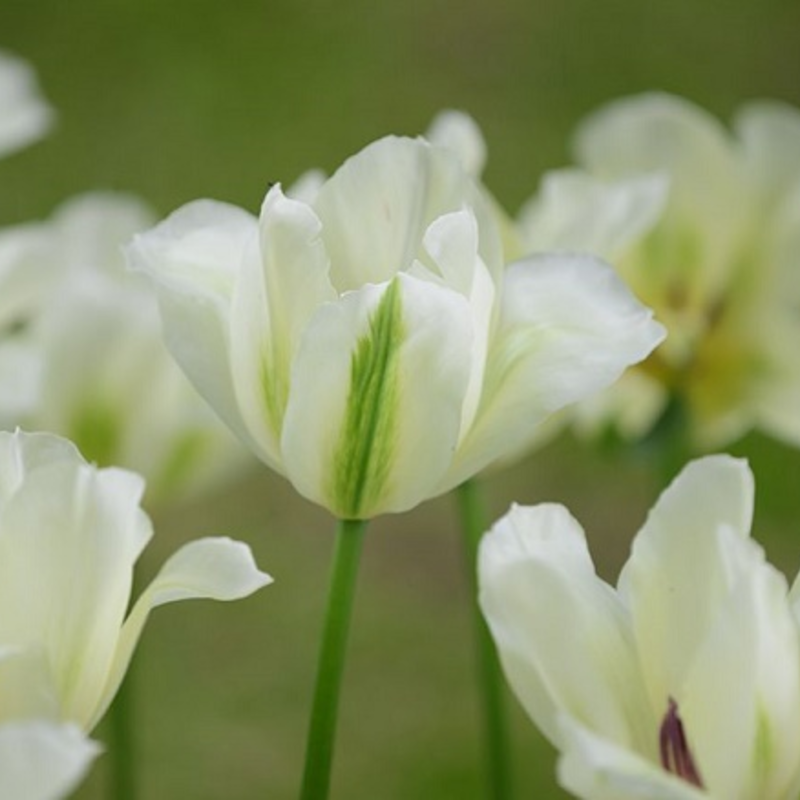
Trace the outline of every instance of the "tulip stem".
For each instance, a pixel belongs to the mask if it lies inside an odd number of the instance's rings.
[[[337,527],[336,548],[329,589],[327,612],[324,624],[306,751],[306,757],[301,796],[302,800],[323,800],[328,796],[339,700],[347,640],[355,593],[357,573],[367,521],[351,520],[340,520]]]
[[[487,528],[486,513],[477,483],[473,481],[466,481],[458,487],[456,494],[463,532],[472,603],[472,611],[481,711],[483,719],[483,734],[486,765],[488,797],[494,800],[507,800],[512,794],[511,783],[510,742],[504,694],[502,673],[493,640],[477,604],[478,587],[477,576],[477,558],[480,539]]]
[[[134,665],[132,661],[109,711],[110,735],[109,759],[110,763],[109,797],[115,800],[135,800],[137,793],[136,781],[134,728],[132,714],[134,703]]]

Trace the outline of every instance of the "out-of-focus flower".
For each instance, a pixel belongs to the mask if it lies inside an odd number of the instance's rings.
[[[34,73],[24,61],[0,49],[0,158],[10,154],[43,136],[50,126],[52,119],[52,111],[40,94]]]
[[[678,409],[688,429],[688,445],[700,449],[724,445],[756,427],[792,444],[800,443],[800,294],[800,111],[772,101],[747,105],[737,114],[732,135],[704,111],[681,99],[658,93],[616,101],[592,116],[580,127],[576,140],[577,169],[558,176],[558,192],[549,183],[521,216],[522,232],[528,246],[554,243],[548,228],[558,233],[560,247],[590,250],[611,259],[623,279],[666,326],[669,334],[664,344],[607,391],[576,407],[578,427],[593,433],[610,425],[626,439],[646,436],[668,408]],[[587,235],[586,209],[599,221],[628,204],[639,215],[622,214],[633,224],[615,243]],[[627,183],[630,190],[617,202],[607,190]],[[659,181],[669,186],[663,213],[658,207]],[[602,186],[606,188],[606,199],[595,203]]]
[[[50,434],[0,433],[0,740],[6,722],[45,720],[72,722],[87,733],[97,724],[115,695],[151,609],[164,603],[193,598],[232,600],[248,596],[271,580],[257,569],[248,546],[225,538],[205,538],[188,543],[171,557],[128,612],[134,564],[152,535],[151,523],[139,505],[145,482],[136,474],[115,468],[99,469],[86,463],[70,442]]]
[[[74,441],[86,456],[102,465],[118,464],[145,474],[148,481],[148,501],[161,500],[226,476],[246,462],[246,452],[199,398],[163,345],[157,303],[146,279],[125,270],[120,250],[122,242],[154,223],[153,215],[141,202],[125,195],[90,194],[68,201],[48,222],[0,231],[0,286],[10,288],[5,303],[0,302],[0,320],[6,328],[0,348],[0,417],[7,428],[24,427],[53,431]]]
[[[504,266],[499,230],[484,196],[454,153],[419,140],[387,137],[350,159],[305,202],[286,197],[278,184],[269,190],[258,219],[239,208],[207,200],[188,204],[150,232],[136,237],[128,253],[133,265],[156,279],[169,347],[202,394],[265,463],[287,476],[301,493],[345,519],[405,510],[460,483],[529,437],[551,412],[613,381],[627,365],[644,357],[660,339],[663,331],[605,264],[587,256],[544,256]]]
[[[800,788],[800,654],[797,625],[798,583],[789,595],[784,577],[764,560],[762,549],[749,538],[754,494],[752,475],[744,462],[717,455],[690,463],[660,498],[635,540],[616,590],[596,576],[581,527],[561,505],[514,507],[482,541],[479,561],[480,603],[493,635],[509,682],[531,718],[560,751],[559,777],[563,786],[578,796],[595,800],[685,800],[712,797],[721,800],[776,800],[796,797]]]

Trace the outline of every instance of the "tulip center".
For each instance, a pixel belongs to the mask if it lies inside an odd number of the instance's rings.
[[[659,736],[661,763],[665,770],[682,778],[689,783],[699,788],[703,788],[703,784],[687,741],[682,721],[679,715],[677,702],[671,696],[668,701],[668,708],[661,725]]]

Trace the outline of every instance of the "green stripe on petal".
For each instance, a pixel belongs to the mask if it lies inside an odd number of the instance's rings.
[[[344,516],[355,519],[360,518],[363,509],[373,506],[387,488],[396,441],[399,404],[399,349],[404,337],[400,283],[396,278],[389,285],[369,320],[367,333],[359,338],[352,356],[350,385],[343,426],[334,456],[333,491],[337,506],[345,511]]]

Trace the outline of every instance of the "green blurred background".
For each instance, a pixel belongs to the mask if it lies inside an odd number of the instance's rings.
[[[670,0],[540,0],[368,2],[152,0],[0,0],[0,45],[32,61],[59,120],[50,138],[0,164],[0,225],[43,217],[68,196],[91,189],[120,189],[140,194],[164,214],[188,200],[207,195],[257,209],[269,181],[290,182],[312,165],[331,170],[345,157],[384,133],[420,133],[443,106],[469,110],[484,130],[491,153],[485,181],[512,211],[532,192],[543,170],[569,163],[569,133],[584,114],[611,98],[652,88],[681,93],[727,119],[740,101],[767,95],[800,104],[800,4],[792,0]],[[234,605],[189,603],[156,611],[142,643],[136,666],[142,800],[292,798],[297,792],[312,678],[332,544],[333,522],[264,469],[254,468],[244,480],[192,502],[154,511],[158,535],[142,566],[145,577],[184,539],[221,532],[246,539],[277,583],[253,598]],[[377,520],[367,540],[346,680],[333,787],[333,798],[478,798],[482,796],[469,617],[470,604],[451,499],[442,498],[404,516]],[[563,438],[514,469],[488,477],[485,484],[493,516],[512,502],[565,501],[586,527],[602,573],[613,580],[631,537],[661,486],[645,460],[597,454]],[[758,485],[756,534],[777,564],[793,575],[800,560],[800,454],[754,435],[731,450],[750,457]],[[551,750],[514,707],[516,777],[519,797],[557,798]],[[103,761],[75,797],[104,798]]]

